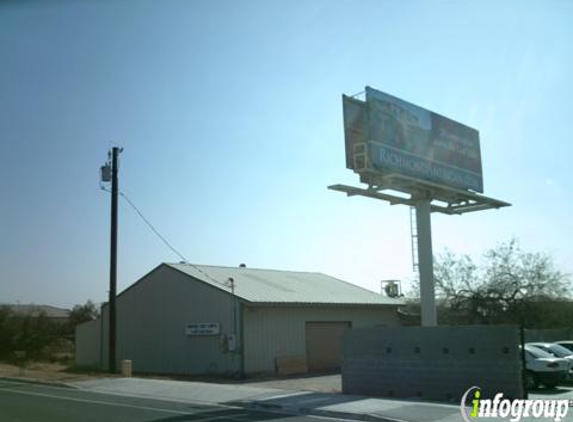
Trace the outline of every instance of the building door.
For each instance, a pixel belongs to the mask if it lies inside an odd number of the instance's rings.
[[[307,362],[309,371],[336,369],[340,368],[342,363],[342,345],[344,332],[351,327],[351,322],[306,322],[306,340]]]

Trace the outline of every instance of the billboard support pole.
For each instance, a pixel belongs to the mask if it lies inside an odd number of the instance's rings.
[[[420,198],[416,204],[416,218],[418,234],[418,252],[419,274],[421,301],[421,325],[426,327],[437,326],[437,317],[433,271],[433,259],[431,229],[431,198]]]

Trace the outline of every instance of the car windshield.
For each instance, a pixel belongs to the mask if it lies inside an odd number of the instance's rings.
[[[569,343],[559,343],[558,345],[568,350],[573,352],[573,344]]]
[[[554,354],[559,357],[563,357],[572,356],[573,352],[570,350],[564,347],[557,344],[553,344],[548,346],[549,350]]]
[[[525,346],[525,349],[529,352],[536,358],[550,358],[555,357],[550,354],[536,347],[532,346]]]
[[[532,343],[534,344],[530,344],[530,346],[543,351],[547,353],[552,354],[552,353],[548,346],[544,344],[540,344]]]

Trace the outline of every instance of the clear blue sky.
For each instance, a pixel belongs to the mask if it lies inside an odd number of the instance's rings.
[[[571,246],[573,202],[566,192],[571,188],[573,147],[573,2],[569,1],[243,1],[56,1],[2,2],[0,8],[0,176],[3,186],[0,204],[0,302],[44,303],[68,307],[91,298],[99,302],[107,299],[109,263],[109,195],[99,190],[98,171],[112,143],[125,147],[121,162],[121,187],[142,211],[187,258],[194,263],[325,272],[378,292],[380,279],[411,277],[409,208],[328,191],[325,186],[336,183],[358,184],[357,176],[345,168],[341,94],[355,94],[370,85],[480,130],[485,194],[513,203],[512,208],[455,216],[433,215],[434,252],[446,249],[478,257],[486,249],[515,235],[526,250],[552,252],[561,271],[572,272]],[[118,286],[121,291],[161,262],[180,260],[155,237],[127,204],[121,201]]]

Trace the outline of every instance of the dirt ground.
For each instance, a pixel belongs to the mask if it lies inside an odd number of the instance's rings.
[[[273,388],[289,390],[325,392],[332,393],[341,393],[341,374],[320,374],[318,375],[308,375],[277,379],[271,379],[262,381],[252,380],[244,382],[244,384],[252,387]]]
[[[189,381],[241,384],[254,387],[283,389],[288,390],[300,390],[335,393],[341,393],[341,379],[340,374],[323,374],[311,375],[303,375],[305,376],[251,378],[246,380],[227,380],[220,378],[198,377],[175,377],[152,375],[135,375],[144,378],[175,379],[183,379]],[[63,383],[112,376],[108,373],[102,372],[85,372],[65,371],[69,366],[58,363],[32,362],[22,369],[15,365],[0,362],[0,377],[14,377],[47,382],[54,382]]]
[[[21,368],[15,365],[4,363],[0,363],[0,377],[16,377],[51,382],[70,382],[94,378],[95,377],[101,377],[110,374],[84,373],[66,372],[67,366],[59,363],[46,363],[42,362],[36,363],[33,362],[28,364],[25,368]]]

